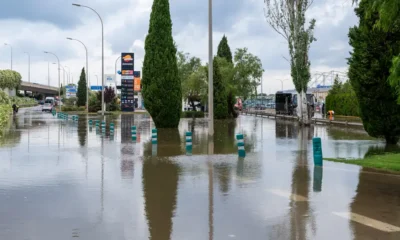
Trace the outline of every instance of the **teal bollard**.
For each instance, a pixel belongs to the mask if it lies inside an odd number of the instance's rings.
[[[105,121],[102,121],[101,128],[102,128],[102,132],[105,132],[106,128],[106,124]]]
[[[113,135],[114,133],[114,123],[110,123],[110,134]]]
[[[186,138],[186,152],[187,152],[191,153],[192,151],[192,144],[193,146],[192,139],[192,132],[186,132],[185,136]]]
[[[314,165],[318,166],[322,166],[323,164],[323,158],[322,147],[321,138],[317,137],[315,138],[313,138],[313,149]]]
[[[132,141],[135,141],[136,143],[137,139],[137,131],[136,126],[131,126],[131,131]]]
[[[242,134],[237,134],[236,136],[238,149],[238,153],[239,157],[244,158],[246,156],[244,140],[244,135]]]
[[[152,144],[157,144],[158,142],[157,129],[152,129]]]

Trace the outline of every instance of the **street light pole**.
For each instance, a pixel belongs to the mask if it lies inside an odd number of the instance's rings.
[[[210,137],[213,137],[214,133],[214,115],[213,94],[213,44],[213,37],[212,8],[212,0],[209,0],[209,4],[208,8],[209,12],[209,65],[208,72],[209,78],[208,76],[209,81],[208,92],[209,97],[208,98],[208,105],[209,119],[208,132]]]
[[[58,62],[58,80],[59,96],[58,96],[60,103],[60,112],[61,110],[61,97],[60,90],[61,92],[60,79],[60,62],[58,56],[51,52],[44,51],[44,53],[49,54],[50,54],[56,57]]]
[[[97,87],[99,83],[98,82],[98,75],[97,74],[95,75],[97,79]]]
[[[9,46],[11,51],[11,70],[13,70],[13,50],[11,45],[7,43],[4,43],[4,45]]]
[[[71,83],[70,82],[71,73],[70,72],[70,68],[68,66],[64,66],[68,69],[67,80],[67,84]]]
[[[117,78],[117,64],[118,60],[122,57],[120,56],[116,59],[115,64],[115,87],[117,87],[117,80],[116,82]]]
[[[27,52],[24,53],[28,55],[28,81],[30,84],[30,54]]]
[[[278,79],[281,83],[281,91],[283,91],[283,82],[287,80],[288,79]]]
[[[85,73],[86,81],[86,108],[88,112],[89,103],[89,99],[88,82],[88,70],[89,72],[88,67],[88,51],[86,45],[81,41],[77,39],[70,38],[66,38],[69,40],[73,40],[79,42],[84,46],[86,54],[86,75]]]
[[[48,86],[50,86],[50,75],[49,64],[49,60],[48,62]]]
[[[84,5],[76,4],[71,4],[74,6],[80,7],[84,7],[89,9],[96,13],[100,20],[102,29],[102,115],[104,116],[105,109],[104,108],[104,72],[104,28],[103,21],[100,15],[92,8]]]

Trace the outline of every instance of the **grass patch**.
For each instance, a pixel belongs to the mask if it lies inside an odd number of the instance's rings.
[[[393,172],[397,172],[395,173],[400,174],[400,154],[385,154],[383,155],[375,155],[368,157],[364,159],[342,159],[324,158],[324,160],[335,162],[358,165],[363,167],[376,169],[388,171]]]

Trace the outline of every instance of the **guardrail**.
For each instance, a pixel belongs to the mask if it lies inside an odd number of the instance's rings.
[[[298,116],[284,115],[278,115],[274,113],[269,113],[265,111],[261,110],[244,110],[240,112],[243,115],[253,115],[263,117],[269,117],[278,119],[294,120],[298,120]],[[314,124],[340,125],[349,126],[359,127],[363,127],[363,124],[359,122],[345,121],[341,121],[333,120],[318,118],[312,118],[311,123]]]

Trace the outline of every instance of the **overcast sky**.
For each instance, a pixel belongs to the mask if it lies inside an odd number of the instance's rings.
[[[20,72],[24,80],[28,81],[28,56],[23,52],[29,52],[31,56],[31,81],[47,85],[47,63],[50,62],[50,75],[51,85],[58,85],[57,69],[55,56],[43,54],[43,50],[53,52],[59,56],[62,65],[70,68],[74,81],[78,80],[82,68],[85,64],[85,54],[83,46],[78,42],[66,40],[66,37],[77,38],[87,45],[89,53],[89,75],[92,86],[96,84],[96,73],[101,80],[101,26],[98,17],[88,9],[71,6],[73,2],[87,5],[97,10],[103,19],[105,35],[105,73],[114,73],[116,60],[122,51],[133,51],[135,55],[135,70],[141,70],[144,53],[144,40],[148,29],[152,0],[8,0],[0,1],[0,69],[10,69],[10,48],[2,43],[10,43],[13,48],[13,70]],[[270,93],[281,89],[281,83],[278,79],[290,79],[289,63],[282,57],[288,55],[287,45],[282,37],[272,30],[265,20],[264,13],[264,0],[214,0],[214,53],[223,34],[227,35],[229,44],[233,52],[238,48],[246,47],[261,59],[265,71],[263,79],[263,92]],[[313,7],[309,11],[307,17],[316,19],[315,37],[318,41],[312,44],[310,52],[312,72],[324,72],[335,70],[343,72],[347,70],[347,58],[351,49],[348,43],[348,28],[358,23],[350,0],[315,0]],[[205,64],[208,58],[208,0],[170,0],[171,13],[173,24],[173,36],[179,51],[187,52],[202,59]],[[290,80],[284,82],[284,89],[293,88]]]

